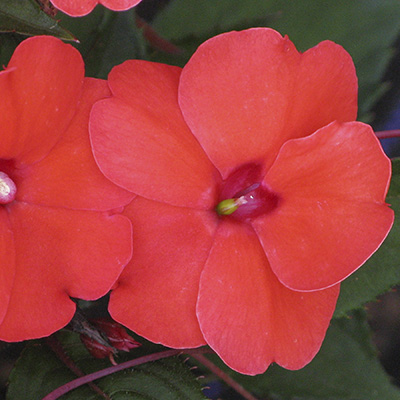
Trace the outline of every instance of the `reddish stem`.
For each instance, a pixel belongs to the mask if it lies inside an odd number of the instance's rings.
[[[83,385],[91,382],[95,380],[119,371],[149,362],[178,355],[185,353],[191,355],[198,353],[209,352],[210,350],[206,348],[201,348],[199,349],[189,349],[191,350],[173,349],[148,355],[113,366],[104,369],[73,380],[64,385],[60,386],[49,394],[45,396],[42,400],[55,400],[66,393]]]
[[[169,54],[178,55],[182,54],[184,51],[167,40],[163,38],[144,20],[138,16],[136,16],[136,23],[137,27],[143,31],[143,35],[150,44],[155,48]]]
[[[400,130],[385,130],[383,131],[379,131],[375,132],[375,133],[378,138],[379,139],[383,139],[400,137]]]
[[[208,369],[219,378],[224,381],[224,382],[247,400],[259,400],[255,397],[242,386],[226,373],[223,371],[207,358],[202,354],[192,354],[191,357],[195,359],[205,366]]]
[[[71,358],[67,355],[58,339],[53,335],[46,338],[46,342],[48,345],[62,362],[78,377],[83,377],[84,373],[74,362]],[[91,389],[95,392],[100,395],[107,400],[111,400],[111,398],[105,393],[96,385],[92,382],[87,383]]]

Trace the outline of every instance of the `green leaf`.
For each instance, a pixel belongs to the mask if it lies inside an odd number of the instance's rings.
[[[396,218],[392,229],[388,236],[378,251],[357,271],[343,282],[341,286],[341,291],[335,313],[335,317],[341,317],[353,309],[362,307],[365,303],[373,300],[379,295],[385,292],[395,285],[400,284],[400,248],[399,244],[400,232],[400,198],[400,159],[393,160],[393,174],[390,189],[386,200],[395,212]]]
[[[392,160],[392,176],[389,190],[388,195],[388,199],[392,200],[398,198],[396,199],[400,199],[400,158],[396,158]]]
[[[8,63],[15,49],[21,42],[21,36],[17,34],[9,33],[2,33],[4,34],[0,34],[0,65],[5,67]]]
[[[263,398],[307,400],[400,400],[400,390],[392,385],[389,378],[384,371],[377,358],[369,338],[369,329],[363,313],[359,312],[350,319],[346,318],[336,320],[331,324],[321,350],[310,364],[298,371],[289,371],[275,365],[271,367],[262,375],[252,377],[231,373],[244,387]]]
[[[95,381],[96,385],[113,400],[147,400],[154,399],[177,400],[204,400],[205,398],[201,391],[201,386],[187,366],[180,358],[174,357],[145,364],[106,376]],[[59,360],[48,346],[39,342],[28,344],[10,375],[10,381],[6,400],[39,400],[58,387],[76,378],[74,374]],[[84,373],[90,373],[110,366],[110,362],[106,360],[97,360],[90,355],[80,341],[78,335],[70,332],[59,332],[59,337],[68,355]],[[86,384],[64,395],[61,399],[70,400],[105,400]],[[143,353],[143,348],[134,353],[137,358]],[[122,354],[121,361],[126,361],[127,357]]]
[[[65,40],[73,41],[76,40],[72,34],[59,26],[58,22],[41,10],[37,2],[33,0],[20,0],[16,1],[4,0],[0,0],[0,32],[15,32],[27,35],[51,35],[59,38]]]
[[[224,31],[242,27],[250,27],[255,21],[266,22],[268,17],[275,17],[269,15],[272,3],[271,1],[261,0],[249,0],[245,1],[227,0],[172,0],[166,8],[158,14],[154,22],[154,26],[157,31],[166,37],[172,40],[179,41],[189,37],[205,38]]]
[[[159,14],[154,22],[155,29],[163,36],[186,48],[189,57],[199,44],[211,36],[228,30],[248,28],[254,26],[268,26],[288,35],[299,50],[303,51],[314,46],[322,40],[330,39],[342,45],[353,56],[359,80],[360,117],[365,120],[371,107],[383,93],[387,86],[381,84],[382,77],[393,53],[392,46],[400,31],[400,2],[396,0],[335,0],[299,0],[295,1],[279,0],[249,0],[245,2],[234,0],[172,0],[166,8]]]
[[[65,15],[62,16],[62,23],[76,35],[80,42],[74,46],[81,52],[85,62],[86,72],[86,76],[106,79],[111,68],[129,59],[141,59],[146,58],[146,52],[141,30],[137,28],[135,10],[133,9],[123,12],[113,12],[102,7],[97,7],[92,13],[82,18],[72,18]]]
[[[101,31],[98,36],[95,44],[89,53],[85,56],[86,67],[88,75],[106,79],[111,69],[115,66],[129,59],[141,59],[146,58],[145,49],[141,32],[136,26],[134,9],[123,12],[114,13],[108,22]]]

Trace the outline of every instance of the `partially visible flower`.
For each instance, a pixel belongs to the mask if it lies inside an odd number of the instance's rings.
[[[90,322],[97,326],[101,331],[105,333],[111,345],[118,350],[128,352],[132,349],[142,345],[136,341],[127,333],[125,328],[115,321],[109,318],[99,318],[97,319],[92,319]]]
[[[131,225],[128,219],[114,211],[130,201],[133,196],[105,179],[95,164],[91,151],[88,132],[89,111],[94,102],[109,95],[109,91],[104,81],[84,78],[84,65],[79,52],[72,47],[53,37],[35,37],[26,40],[19,45],[5,70],[0,72],[0,201],[0,335],[0,340],[16,341],[47,336],[64,326],[71,320],[76,308],[70,297],[92,300],[100,297],[108,292],[131,257]]]
[[[105,358],[109,358],[110,362],[114,365],[116,364],[114,356],[118,350],[112,346],[101,343],[93,338],[88,336],[84,334],[80,334],[80,338],[82,342],[90,354],[95,358],[101,359]]]
[[[89,14],[93,10],[96,5],[100,4],[112,10],[117,11],[124,11],[129,9],[137,5],[142,0],[51,0],[54,6],[63,12],[71,16],[76,17],[83,16]]]
[[[99,329],[106,337],[110,345],[111,346],[106,346],[93,338],[83,334],[79,335],[82,341],[94,358],[109,358],[112,363],[115,364],[114,356],[117,350],[128,352],[134,348],[141,347],[140,343],[136,341],[127,333],[125,328],[116,322],[109,318],[90,319],[90,323]]]
[[[124,271],[110,297],[109,312],[113,318],[149,340],[177,348],[210,345],[231,368],[246,374],[262,373],[273,361],[288,369],[298,369],[310,362],[320,348],[336,304],[340,282],[362,265],[379,247],[393,224],[393,212],[384,201],[392,169],[370,126],[355,121],[357,110],[357,79],[351,58],[342,47],[326,40],[301,55],[287,38],[270,29],[260,28],[223,34],[204,42],[182,70],[176,67],[142,61],[128,61],[112,70],[108,79],[113,96],[94,104],[90,121],[91,139],[95,158],[102,172],[115,183],[138,195],[124,210],[134,225],[134,256]]]

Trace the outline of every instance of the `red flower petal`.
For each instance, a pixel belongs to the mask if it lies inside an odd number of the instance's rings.
[[[0,74],[0,90],[2,94],[0,101],[0,125],[6,134],[2,135],[0,157],[4,159],[17,158],[20,164],[32,163],[43,158],[55,144],[68,126],[75,112],[81,91],[84,73],[84,67],[82,59],[78,51],[72,47],[53,37],[47,36],[28,38],[20,44],[15,51],[5,72]]]
[[[7,213],[4,207],[0,207],[0,264],[3,268],[0,268],[0,325],[4,316],[5,316],[9,302],[15,273],[15,253],[13,236],[10,225]]]
[[[197,313],[201,329],[207,342],[231,368],[239,372],[252,375],[264,372],[272,361],[288,369],[298,369],[310,362],[319,349],[334,310],[340,286],[325,290],[311,293],[303,293],[291,291],[278,282],[271,270],[264,252],[254,231],[249,227],[225,220],[219,226],[210,255],[201,276]]]
[[[86,15],[92,11],[97,4],[101,4],[110,9],[116,11],[122,11],[127,10],[132,7],[138,4],[142,0],[51,0],[54,6],[65,13],[71,16],[82,16]]]
[[[115,185],[105,178],[96,165],[91,150],[88,131],[89,116],[90,110],[94,102],[110,94],[109,90],[105,81],[90,79],[86,79],[79,109],[68,129],[46,158],[40,162],[15,171],[14,178],[17,185],[17,200],[33,204],[80,209],[107,210],[119,207],[128,203],[134,195]]]
[[[311,136],[305,138],[288,141],[282,148],[275,162],[263,181],[283,199],[280,205],[274,212],[253,221],[254,226],[260,238],[272,268],[280,281],[288,287],[297,290],[316,290],[336,284],[344,279],[361,265],[375,252],[386,236],[393,224],[393,212],[384,202],[390,178],[390,161],[384,154],[371,128],[361,123],[353,122],[344,124],[334,123],[321,129]]]
[[[89,300],[97,299],[108,292],[131,257],[131,225],[128,219],[120,215],[109,216],[105,213],[69,210],[34,206],[14,201],[9,207],[9,216],[14,236],[16,255],[16,273],[7,313],[0,327],[0,340],[15,341],[46,336],[63,327],[69,322],[75,312],[75,305],[68,296]]]
[[[63,12],[71,16],[82,16],[86,15],[91,12],[94,8],[99,2],[98,0],[51,0],[52,4],[57,8]]]
[[[92,111],[90,124],[91,138],[95,158],[103,173],[115,183],[124,188],[147,198],[175,205],[207,209],[214,206],[216,201],[215,188],[218,174],[187,127],[182,117],[177,101],[177,91],[180,68],[141,61],[129,61],[113,69],[109,77],[109,83],[115,98],[104,100],[96,103]]]
[[[123,11],[133,7],[134,6],[138,4],[142,0],[99,0],[99,3],[108,8],[115,11]]]
[[[213,38],[201,45],[183,70],[179,87],[179,101],[185,120],[214,164],[225,177],[237,166],[248,162],[263,161],[267,168],[272,164],[281,145],[289,139],[308,135],[334,120],[345,121],[355,120],[357,109],[357,80],[353,63],[348,53],[341,47],[331,42],[323,42],[303,54],[299,54],[289,39],[270,29],[260,28],[239,32],[226,33]]]
[[[134,248],[132,260],[125,269],[120,278],[118,287],[111,293],[109,311],[114,319],[140,335],[154,342],[177,348],[197,347],[205,343],[198,326],[195,311],[200,274],[212,243],[212,239],[218,219],[208,212],[175,207],[137,197],[124,212],[134,223]]]

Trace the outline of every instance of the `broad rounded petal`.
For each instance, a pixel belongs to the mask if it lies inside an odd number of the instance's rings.
[[[52,4],[57,8],[66,14],[73,16],[82,16],[86,15],[91,12],[98,3],[98,0],[51,0]]]
[[[138,4],[142,0],[51,0],[54,6],[63,12],[71,16],[77,17],[86,15],[92,11],[97,4],[101,4],[110,9],[116,11],[122,11],[127,10],[132,7]]]
[[[132,250],[131,223],[125,216],[85,211],[78,211],[34,206],[24,203],[14,202],[10,208],[10,220],[14,236],[16,255],[16,272],[11,297],[6,315],[0,327],[0,340],[11,341],[18,341],[46,336],[65,326],[73,316],[75,308],[70,296],[87,300],[94,300],[106,294],[114,284],[124,267],[130,259]]]
[[[0,325],[6,313],[10,298],[15,274],[15,252],[13,235],[11,229],[9,220],[6,209],[4,207],[0,207],[0,278]]]
[[[137,197],[124,212],[133,221],[134,237],[133,258],[121,275],[117,288],[110,295],[109,312],[114,319],[147,339],[170,347],[179,348],[197,347],[205,343],[197,322],[195,311],[200,274],[211,247],[212,239],[218,222],[216,217],[210,212],[175,207]]]
[[[253,225],[257,232],[269,259],[272,269],[283,284],[295,290],[316,290],[333,285],[341,281],[363,264],[378,248],[390,230],[394,219],[393,211],[384,203],[391,172],[390,160],[385,156],[371,128],[367,125],[356,122],[342,124],[333,123],[308,137],[289,141],[283,146],[274,164],[263,181],[281,196],[281,202],[275,211],[253,221]]]
[[[340,286],[312,293],[304,293],[292,291],[280,284],[271,270],[264,252],[252,228],[225,220],[219,226],[211,252],[201,276],[197,313],[201,329],[207,342],[231,368],[241,373],[253,375],[264,372],[273,361],[288,369],[298,369],[309,363],[319,350],[334,310]]]
[[[103,211],[119,207],[132,201],[133,195],[112,183],[100,172],[93,158],[89,137],[88,127],[90,110],[95,101],[110,95],[106,81],[87,78],[85,82],[79,109],[73,119],[68,129],[57,144],[41,162],[16,170],[13,177],[17,186],[17,200],[39,205],[62,207],[78,209],[86,209]]]
[[[106,7],[115,11],[123,11],[133,7],[134,6],[138,4],[142,0],[100,0],[99,3]]]
[[[67,128],[76,110],[78,101],[81,93],[84,74],[84,64],[79,52],[70,45],[64,44],[61,40],[48,36],[40,36],[27,39],[20,44],[15,51],[8,65],[7,70],[0,74],[0,90],[2,94],[0,101],[0,124],[2,131],[0,142],[0,158],[7,159],[16,158],[19,164],[26,164],[38,161],[47,154]]]
[[[303,137],[335,120],[344,121],[354,120],[357,113],[357,80],[353,63],[350,56],[342,47],[331,42],[323,42],[301,55],[287,37],[282,38],[278,32],[265,28],[256,28],[244,31],[224,33],[209,40],[200,46],[183,70],[179,87],[179,102],[186,122],[210,158],[225,178],[237,165],[263,160],[267,169],[272,164],[281,145],[290,138]]]
[[[219,175],[183,121],[177,101],[178,82],[181,70],[176,67],[142,61],[129,61],[113,69],[109,77],[109,85],[115,97],[98,102],[93,108],[90,122],[91,140],[95,158],[102,172],[113,182],[130,191],[152,200],[160,201],[173,205],[208,209],[214,206],[216,199],[216,186]]]

